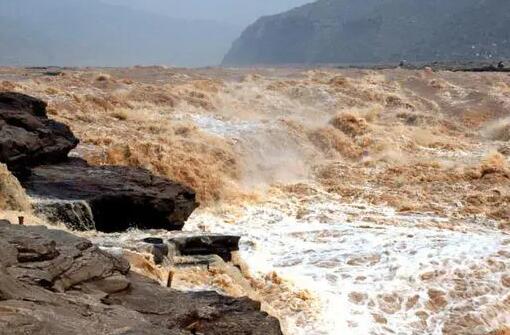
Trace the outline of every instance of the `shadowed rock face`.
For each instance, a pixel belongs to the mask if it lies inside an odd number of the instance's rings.
[[[49,119],[46,114],[46,103],[38,99],[22,94],[10,92],[0,92],[0,161],[6,164],[13,171],[40,164],[57,162],[66,158],[70,150],[77,146],[78,140],[66,125]]]
[[[69,207],[69,201],[84,202],[90,206],[91,221],[95,223],[95,229],[104,232],[114,232],[123,231],[131,227],[136,227],[142,229],[155,229],[180,230],[191,213],[198,205],[195,199],[195,194],[192,190],[181,185],[153,175],[145,169],[116,166],[91,166],[79,159],[73,159],[57,165],[45,165],[33,168],[30,175],[20,180],[30,196],[50,198],[51,202],[42,202],[37,205],[36,210],[43,213],[50,219],[71,223],[76,222],[77,211]],[[72,226],[73,229],[86,229],[91,225]]]
[[[237,299],[225,297],[213,292],[181,292],[160,286],[154,281],[130,272],[128,262],[99,249],[86,239],[80,238],[63,231],[49,230],[44,227],[11,225],[6,221],[0,221],[0,320],[0,335],[35,334],[87,335],[106,334],[165,334],[188,335],[201,333],[211,335],[227,334],[232,335],[250,334],[257,335],[281,335],[279,321],[260,311],[260,304],[245,298]]]

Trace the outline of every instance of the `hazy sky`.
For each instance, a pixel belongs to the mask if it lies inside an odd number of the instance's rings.
[[[313,2],[313,0],[102,0],[102,1],[115,4],[123,5],[167,15],[173,17],[192,19],[200,19],[221,21],[227,23],[243,26],[243,29],[247,25],[255,21],[260,16],[278,13],[306,3]]]
[[[310,0],[0,0],[0,65],[14,65],[19,66],[38,65],[89,66],[120,66],[161,64],[175,66],[207,66],[220,64],[233,42],[245,28],[261,16],[279,13],[312,1]]]

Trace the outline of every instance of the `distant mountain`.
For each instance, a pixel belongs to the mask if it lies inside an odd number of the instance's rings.
[[[228,65],[315,63],[370,63],[393,62],[402,60],[419,61],[510,57],[510,1],[506,0],[320,0],[314,3],[302,6],[278,15],[263,17],[245,30],[224,58],[223,64]]]
[[[238,27],[211,21],[178,19],[121,6],[106,4],[97,0],[0,0],[0,65],[40,65],[125,66],[139,64],[161,64],[181,66],[198,66],[219,64],[225,52],[238,34]]]

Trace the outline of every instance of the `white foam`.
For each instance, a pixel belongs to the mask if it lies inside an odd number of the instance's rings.
[[[189,115],[192,120],[198,127],[216,135],[234,138],[250,132],[256,131],[258,129],[263,125],[257,122],[241,121],[236,122],[232,121],[223,120],[207,115]]]
[[[297,139],[290,136],[285,126],[278,121],[270,123],[262,121],[246,121],[235,119],[225,120],[207,115],[191,115],[179,115],[177,119],[191,121],[204,131],[227,139],[234,143],[233,147],[237,154],[242,166],[241,186],[251,189],[279,182],[293,182],[304,179],[309,173],[309,167],[307,161],[306,148],[303,148]]]
[[[300,288],[308,288],[322,300],[321,320],[310,320],[307,326],[292,324],[297,315],[289,315],[287,334],[297,335],[302,334],[443,334],[444,330],[462,324],[462,314],[457,311],[462,308],[468,313],[480,314],[482,320],[477,329],[471,329],[473,335],[510,322],[509,309],[498,309],[497,305],[510,290],[501,284],[502,271],[488,265],[489,258],[510,268],[510,238],[500,232],[465,223],[454,230],[436,228],[437,225],[446,224],[446,219],[424,215],[398,215],[391,208],[347,205],[324,193],[303,200],[291,197],[244,208],[244,213],[235,224],[229,224],[233,217],[213,215],[205,211],[197,211],[186,225],[186,230],[201,227],[213,232],[239,234],[243,236],[241,254],[254,272],[260,276],[274,270],[282,277],[292,281]],[[427,305],[429,301],[428,289],[437,289],[447,293],[445,305],[433,312]],[[359,305],[348,298],[352,291],[367,295],[366,299]],[[439,277],[425,280],[419,276],[434,271],[441,273]],[[406,308],[407,299],[416,295],[420,297],[414,306]],[[420,320],[418,311],[425,311],[429,314],[424,324]],[[485,293],[471,296],[472,290],[484,286]],[[455,290],[455,285],[466,285],[468,292]],[[384,317],[387,323],[375,322],[375,314]],[[390,301],[388,308],[383,307],[385,297]],[[392,296],[399,302],[391,304]]]

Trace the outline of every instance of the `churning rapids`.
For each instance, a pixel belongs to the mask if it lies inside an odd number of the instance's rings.
[[[450,225],[447,218],[424,214],[398,214],[394,209],[363,204],[345,204],[340,197],[324,192],[312,182],[303,181],[304,192],[286,192],[266,190],[265,200],[255,205],[245,205],[231,213],[227,210],[213,212],[200,210],[193,214],[185,229],[242,235],[241,255],[254,276],[263,277],[274,271],[297,289],[307,289],[319,301],[315,311],[301,311],[297,308],[291,314],[280,316],[288,335],[330,334],[461,334],[466,327],[476,327],[470,332],[482,334],[510,321],[510,315],[501,298],[510,291],[502,283],[502,276],[510,267],[510,236],[501,233],[491,221],[481,222],[477,220]],[[195,117],[194,121],[205,130],[221,136],[235,136],[244,152],[254,150],[250,135],[260,131],[256,124],[223,122],[216,119]],[[262,162],[264,168],[277,174],[282,166]],[[257,147],[262,151],[270,150],[278,157],[278,141],[272,148]],[[286,155],[283,143],[280,155]]]
[[[274,270],[298,288],[306,288],[318,297],[320,302],[319,314],[309,319],[298,310],[292,315],[286,315],[283,321],[287,334],[441,334],[444,328],[453,330],[469,322],[469,317],[479,328],[479,332],[509,321],[510,315],[501,305],[501,295],[508,291],[501,283],[501,275],[510,265],[510,238],[490,229],[477,229],[468,225],[460,227],[455,231],[437,228],[443,219],[429,216],[401,216],[388,208],[361,205],[342,205],[340,200],[321,193],[303,197],[283,196],[258,206],[247,206],[244,213],[232,223],[223,217],[202,212],[197,213],[188,224],[188,229],[198,228],[213,232],[242,234],[242,257],[259,277]],[[441,313],[434,313],[438,307],[445,307]],[[473,311],[467,318],[463,313],[467,311]]]
[[[280,319],[285,335],[359,335],[375,334],[484,335],[510,324],[510,190],[509,139],[510,77],[500,74],[392,70],[376,71],[354,70],[244,70],[224,69],[185,70],[141,68],[115,69],[100,75],[92,71],[77,71],[58,77],[25,79],[1,84],[48,99],[54,118],[70,124],[82,142],[75,153],[92,164],[134,165],[144,167],[159,175],[182,182],[195,189],[203,205],[192,214],[184,230],[242,235],[240,256],[249,269],[245,273],[266,310]],[[90,211],[79,203],[69,203],[81,226],[90,226]],[[127,241],[155,234],[134,230],[113,236]]]

